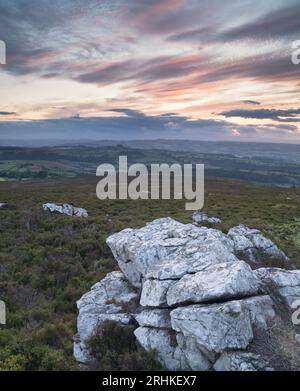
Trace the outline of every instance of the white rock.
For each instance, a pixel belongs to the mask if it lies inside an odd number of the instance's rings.
[[[300,299],[300,270],[294,270],[290,271],[278,268],[260,268],[256,270],[255,269],[255,273],[265,286],[268,291],[272,294],[279,297],[291,310],[293,302]]]
[[[158,280],[146,280],[143,285],[140,302],[142,306],[154,307],[158,307],[167,306],[167,292],[170,286],[174,284],[174,281],[170,280],[166,280],[162,281]]]
[[[140,327],[133,331],[139,343],[146,351],[155,350],[157,353],[157,357],[160,363],[167,369],[175,371],[181,369],[187,369],[186,367],[182,368],[183,362],[178,356],[178,352],[175,356],[176,346],[176,341],[175,334],[167,330],[158,329],[154,328]]]
[[[241,224],[237,226],[230,229],[228,235],[233,241],[234,245],[234,249],[236,253],[246,256],[250,261],[259,261],[260,252],[275,259],[281,259],[287,261],[288,258],[271,240],[264,237],[259,230],[255,229],[251,229]]]
[[[187,337],[191,337],[195,338],[198,344],[204,347],[209,351],[219,353],[228,349],[245,349],[253,339],[253,334],[250,313],[248,309],[243,306],[243,300],[238,301],[232,301],[220,304],[202,305],[194,305],[175,309],[171,313],[171,323],[173,329]]]
[[[168,289],[167,296],[167,302],[169,306],[180,305],[186,303],[199,303],[213,301],[234,299],[257,294],[259,289],[259,282],[249,265],[242,261],[237,262],[225,263],[212,266],[205,270],[192,275],[186,275]]]
[[[73,215],[79,217],[86,217],[84,218],[88,217],[88,213],[87,212],[84,208],[80,208],[74,207],[73,210]]]
[[[180,357],[181,361],[188,370],[197,371],[207,371],[211,369],[212,365],[208,358],[205,355],[198,345],[195,339],[190,337],[184,337],[183,334],[177,333],[176,338],[178,345],[174,355],[176,357]]]
[[[107,241],[122,271],[109,274],[78,301],[78,334],[74,339],[74,355],[78,362],[90,363],[92,359],[87,351],[86,342],[104,320],[114,320],[122,324],[129,324],[135,318],[139,325],[135,332],[137,340],[147,350],[155,350],[158,359],[167,370],[211,370],[215,363],[215,370],[270,370],[263,358],[241,350],[247,349],[255,336],[257,329],[267,330],[270,320],[275,317],[274,304],[272,298],[274,291],[289,304],[300,292],[300,271],[285,271],[281,269],[260,269],[253,271],[247,263],[238,260],[237,256],[244,252],[251,260],[260,261],[256,258],[259,253],[286,257],[272,242],[262,236],[259,230],[252,230],[244,226],[234,227],[227,236],[218,230],[192,224],[185,225],[169,218],[156,220],[140,229],[127,229],[109,237]]]
[[[269,295],[264,295],[262,296],[257,296],[249,298],[243,300],[243,306],[250,312],[251,324],[257,328],[268,330],[268,322],[275,317],[274,305],[273,301]]]
[[[165,328],[171,329],[171,325],[170,310],[168,309],[146,309],[141,312],[141,313],[134,315],[135,319],[136,319],[140,326],[148,327]]]
[[[214,365],[214,369],[217,371],[271,371],[273,370],[270,366],[268,362],[261,357],[261,356],[246,352],[234,352],[230,353],[223,353]]]
[[[43,208],[45,211],[49,211],[52,213],[57,213],[64,214],[68,216],[87,217],[88,217],[88,214],[86,210],[82,208],[78,208],[74,207],[70,204],[64,203],[65,204],[46,203],[44,205],[43,203]]]
[[[191,337],[186,339],[174,332],[163,329],[140,327],[135,330],[134,334],[141,346],[147,351],[151,350],[157,352],[157,358],[162,365],[167,369],[172,371],[181,370],[197,370],[202,371],[207,370],[211,367],[211,363],[207,360]]]
[[[227,256],[231,262],[233,258],[233,244],[231,240],[221,232],[217,230],[204,227],[197,227],[192,224],[182,224],[170,218],[165,218],[156,220],[142,228],[137,230],[127,229],[111,236],[107,239],[107,243],[111,249],[115,258],[124,274],[134,286],[140,287],[148,271],[158,262],[169,262],[171,259],[178,258],[190,263],[196,262],[197,268],[201,267],[201,252],[209,252],[207,248],[211,245],[211,248],[218,246],[220,253],[217,261],[227,262]],[[211,255],[207,262],[211,262]],[[180,274],[185,273],[181,269]]]
[[[207,213],[200,211],[195,211],[192,216],[194,223],[199,224],[208,223],[212,224],[216,224],[221,223],[221,219],[220,219],[216,217],[209,217],[207,214]]]
[[[90,291],[85,294],[78,300],[77,305],[79,312],[77,320],[77,328],[78,332],[74,346],[74,351],[75,359],[79,362],[86,363],[90,362],[90,358],[86,348],[86,343],[90,337],[94,334],[98,327],[102,323],[107,320],[115,321],[124,324],[129,324],[133,319],[130,313],[131,310],[135,310],[138,299],[138,295],[125,278],[121,272],[111,272],[102,280],[93,286]]]
[[[169,279],[179,279],[185,275],[195,273],[204,270],[213,265],[228,262],[237,262],[238,260],[234,254],[220,241],[208,240],[200,246],[197,244],[189,247],[182,252],[183,254],[177,257],[172,256],[172,255],[157,262],[150,267],[146,275],[146,278],[153,278],[162,280]]]

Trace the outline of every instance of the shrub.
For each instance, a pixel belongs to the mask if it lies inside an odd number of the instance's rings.
[[[160,364],[155,359],[155,351],[147,352],[140,348],[137,343],[133,332],[135,327],[131,326],[124,326],[114,321],[104,321],[98,328],[94,335],[88,340],[88,349],[91,356],[96,359],[97,363],[94,369],[101,370],[116,370],[120,371],[133,370],[161,370],[162,368]]]

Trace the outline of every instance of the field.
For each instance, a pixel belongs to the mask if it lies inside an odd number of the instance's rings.
[[[64,179],[2,182],[0,186],[0,202],[9,202],[9,208],[0,210],[0,230],[1,234],[0,251],[0,298],[6,302],[8,309],[6,326],[0,326],[0,370],[76,370],[77,366],[72,357],[72,338],[76,331],[76,300],[108,272],[117,268],[116,264],[105,242],[108,235],[127,227],[139,227],[156,218],[170,216],[184,223],[191,223],[191,213],[184,210],[184,201],[179,200],[159,201],[100,201],[95,196],[96,177],[85,177]],[[224,222],[219,226],[225,232],[231,227],[240,223],[263,230],[264,234],[276,242],[287,254],[291,259],[288,268],[300,267],[300,190],[254,186],[243,182],[209,178],[206,182],[206,193],[205,210],[209,213],[220,217]],[[86,219],[75,218],[43,212],[41,203],[48,201],[61,202],[71,202],[88,210],[90,216]]]

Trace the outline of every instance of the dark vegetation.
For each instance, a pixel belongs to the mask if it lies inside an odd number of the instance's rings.
[[[191,222],[191,213],[184,210],[184,201],[179,200],[161,201],[99,201],[95,194],[97,177],[83,177],[79,178],[52,180],[48,179],[25,182],[12,181],[0,183],[0,202],[9,202],[8,208],[0,209],[0,299],[7,303],[7,326],[0,326],[0,370],[77,370],[72,354],[72,338],[76,331],[76,302],[91,286],[117,267],[105,242],[108,235],[127,227],[139,227],[156,218],[169,216],[185,223]],[[243,223],[251,227],[262,229],[264,234],[276,242],[288,255],[292,261],[289,267],[300,266],[300,190],[296,189],[260,187],[246,184],[242,182],[208,178],[206,186],[206,200],[205,209],[210,214],[218,216],[224,221],[219,227],[225,231],[236,224]],[[137,347],[131,341],[128,347],[113,347],[114,355],[107,355],[102,368],[148,368],[154,365],[150,357],[141,356]],[[87,209],[90,216],[86,219],[76,218],[42,212],[41,204],[48,201],[69,202]],[[104,353],[112,341],[107,341],[103,344],[94,343],[95,354]],[[120,348],[124,363],[119,363],[116,351]],[[113,329],[116,334],[128,331]]]
[[[107,370],[126,371],[135,370],[160,370],[163,368],[155,361],[155,352],[145,352],[142,348],[138,346],[136,339],[133,333],[135,327],[130,325],[128,326],[123,326],[113,321],[105,321],[98,329],[94,335],[90,338],[88,346],[91,356],[95,358],[95,363],[92,369],[104,371]]]

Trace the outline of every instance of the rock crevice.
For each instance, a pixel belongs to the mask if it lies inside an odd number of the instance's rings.
[[[107,242],[121,270],[109,274],[78,301],[78,332],[74,344],[74,355],[78,362],[87,363],[91,360],[85,344],[103,320],[114,320],[125,325],[135,321],[138,325],[134,333],[140,345],[146,350],[155,350],[158,359],[164,367],[170,370],[272,370],[265,358],[251,352],[251,345],[255,337],[255,329],[267,330],[269,323],[277,316],[275,306],[268,287],[271,285],[285,301],[287,306],[291,305],[291,300],[300,295],[300,271],[289,272],[282,269],[264,268],[254,270],[240,257],[241,251],[253,261],[257,261],[257,252],[286,261],[288,257],[272,242],[263,236],[260,231],[251,229],[241,225],[230,230],[227,235],[218,230],[192,224],[182,224],[170,218],[162,218],[154,221],[139,229],[126,229],[109,237]]]

